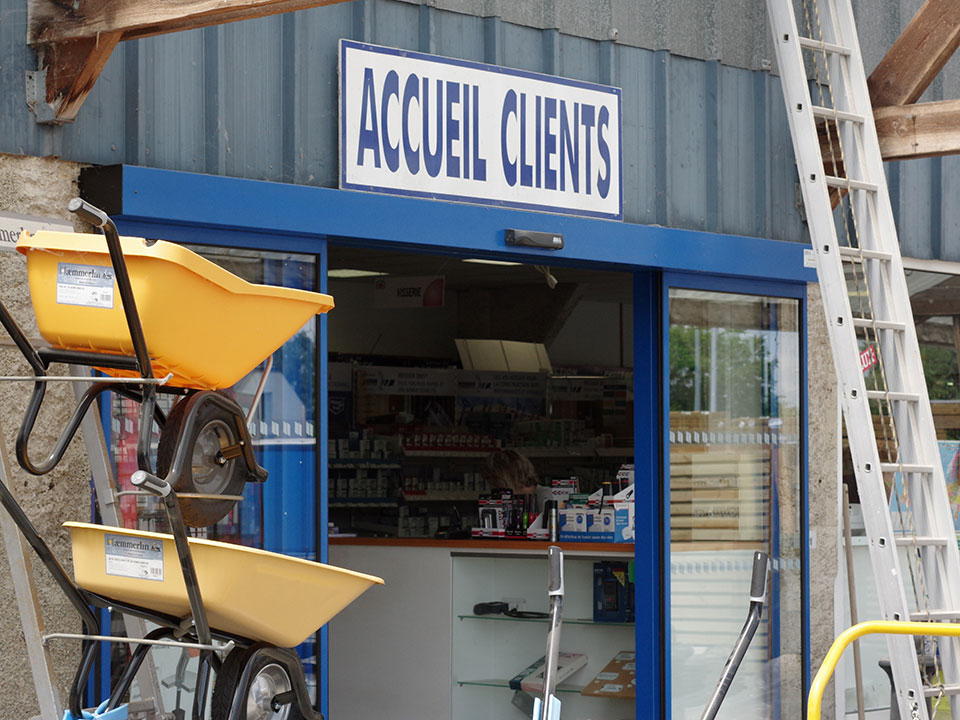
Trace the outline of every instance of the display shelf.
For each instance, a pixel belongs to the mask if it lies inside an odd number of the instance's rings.
[[[413,458],[423,457],[436,458],[484,458],[493,452],[498,448],[492,448],[488,450],[443,450],[439,449],[435,450],[429,449],[417,450],[403,449],[403,456]]]
[[[457,680],[459,686],[478,686],[496,688],[503,688],[510,689],[509,681],[505,679],[481,679],[477,680]],[[556,686],[556,691],[562,693],[574,693],[579,694],[584,689],[585,685],[578,685],[560,684]]]
[[[426,491],[422,492],[414,491],[403,491],[402,496],[407,502],[456,501],[477,501],[480,495],[475,491]]]
[[[456,616],[460,620],[474,620],[489,621],[512,622],[545,623],[549,623],[549,618],[519,618],[502,615],[484,615],[464,614]],[[613,627],[616,628],[623,627],[627,627],[631,628],[635,627],[635,623],[619,622],[600,622],[585,618],[562,618],[563,625],[585,625]]]
[[[328,507],[334,508],[357,507],[369,508],[372,507],[392,507],[399,504],[399,498],[383,497],[343,497],[329,499]]]
[[[596,454],[600,457],[612,457],[633,458],[635,453],[634,447],[598,447],[596,450]]]
[[[512,448],[525,457],[540,459],[558,458],[583,459],[606,458],[632,458],[634,454],[634,448],[608,447],[581,447],[569,448],[557,447],[521,446]],[[410,458],[483,458],[500,448],[491,448],[482,450],[406,449],[402,451],[404,456]]]
[[[365,458],[338,458],[329,460],[328,469],[400,469],[401,465],[393,458],[387,459]]]
[[[352,523],[353,530],[363,532],[373,532],[386,534],[394,537],[398,534],[398,529],[396,525],[389,525],[371,522],[357,521]],[[341,540],[356,540],[360,538],[343,538]]]

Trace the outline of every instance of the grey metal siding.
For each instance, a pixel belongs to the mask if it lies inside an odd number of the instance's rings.
[[[762,0],[530,0],[526,2],[450,0],[365,0],[125,43],[116,49],[75,123],[59,127],[37,125],[26,106],[24,75],[37,61],[26,44],[23,0],[0,0],[0,152],[52,156],[98,164],[127,163],[170,169],[332,187],[338,184],[338,123],[337,40],[344,37],[614,85],[622,88],[624,221],[801,241],[806,231],[796,204],[796,172],[778,78],[767,69],[768,33]],[[960,205],[953,200],[960,188],[960,159],[948,158],[897,163],[887,169],[906,254],[960,260]],[[868,68],[877,62],[915,10],[918,0],[885,0],[857,5]],[[960,96],[960,60],[955,59],[923,99]],[[620,31],[617,42],[610,40],[612,27]]]

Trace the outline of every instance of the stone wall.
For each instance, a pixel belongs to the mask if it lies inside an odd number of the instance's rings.
[[[808,287],[807,319],[808,419],[810,566],[810,631],[811,679],[819,667],[834,640],[834,600],[838,571],[839,447],[837,382],[819,286],[811,283]],[[823,697],[822,714],[824,718],[834,717],[834,691],[832,682]]]
[[[90,520],[89,464],[80,437],[76,438],[60,465],[48,475],[36,478],[19,469],[13,456],[15,438],[32,385],[27,383],[0,383],[0,429],[13,475],[10,483],[27,513],[63,565],[71,567],[69,536],[61,526],[63,520]],[[56,159],[0,155],[0,213],[62,218],[70,222],[72,217],[66,210],[67,201],[76,195],[79,165]],[[39,708],[29,666],[5,548],[0,542],[0,698],[0,720],[24,720],[38,714]],[[15,252],[0,252],[0,299],[31,339],[37,337],[27,282],[25,257]],[[31,458],[48,454],[74,404],[72,391],[67,384],[51,384],[31,444]],[[36,560],[34,574],[47,632],[80,632],[80,622],[76,612],[54,584],[41,564]],[[79,641],[56,641],[51,644],[51,654],[63,703],[79,657]],[[0,332],[0,376],[30,374],[30,368],[4,332]]]

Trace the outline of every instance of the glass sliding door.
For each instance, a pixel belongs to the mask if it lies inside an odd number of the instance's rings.
[[[801,376],[800,301],[795,299],[678,288],[668,289],[670,586],[669,591],[672,718],[699,718],[747,615],[753,551],[764,550],[774,561],[764,618],[718,717],[792,718],[801,716],[802,669],[801,474]]]

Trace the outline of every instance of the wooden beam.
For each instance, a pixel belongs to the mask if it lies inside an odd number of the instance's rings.
[[[60,121],[73,120],[86,97],[92,89],[99,74],[105,65],[120,38],[120,33],[103,33],[100,37],[72,40],[44,46],[40,52],[40,64],[46,71],[46,86],[45,99],[48,104],[55,108],[55,116]]]
[[[876,108],[874,114],[881,151],[884,160],[898,160],[960,153],[960,99],[935,102]]]
[[[955,0],[926,0],[867,80],[873,107],[881,107],[913,103],[919,98],[946,63],[960,44],[960,4]]]
[[[27,42],[32,45],[74,39],[95,37],[99,34],[119,32],[122,40],[161,34],[341,3],[348,0],[164,0],[160,2],[144,2],[140,0],[76,0],[68,4],[62,0],[27,0],[28,18]]]
[[[39,121],[72,122],[118,42],[126,40],[272,15],[345,2],[349,0],[164,0],[160,2],[144,2],[140,0],[27,0],[27,42],[36,49],[39,57],[39,76],[44,78],[46,87],[30,99],[34,104],[45,100],[50,107],[36,113]]]

